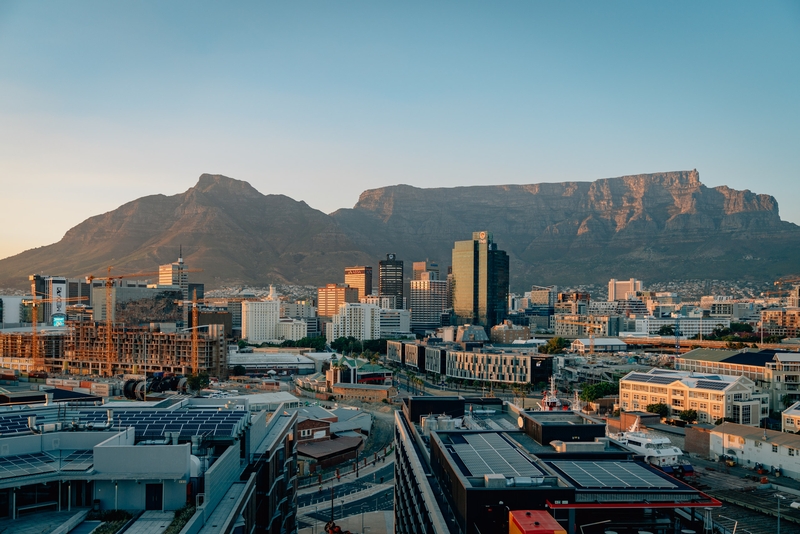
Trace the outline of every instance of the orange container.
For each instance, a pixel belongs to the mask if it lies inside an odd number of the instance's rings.
[[[566,534],[566,530],[546,511],[542,510],[517,510],[509,512],[509,534]]]

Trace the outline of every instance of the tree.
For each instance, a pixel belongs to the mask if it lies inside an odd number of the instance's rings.
[[[789,394],[786,394],[781,397],[781,402],[785,408],[788,408],[794,402],[792,398]]]
[[[237,343],[237,344],[240,349],[245,347],[247,346],[247,342],[244,340],[240,339]]]
[[[698,415],[697,411],[693,409],[688,410],[684,410],[679,413],[679,418],[688,423],[696,422]]]
[[[585,402],[592,402],[599,398],[609,395],[619,394],[619,383],[601,382],[600,383],[594,384],[583,385],[580,395],[580,399]]]
[[[187,384],[191,390],[196,392],[208,386],[210,382],[209,375],[206,373],[202,373],[198,374],[194,374],[187,377]]]
[[[646,411],[650,413],[655,413],[660,415],[660,417],[665,418],[669,416],[670,411],[669,406],[663,403],[658,403],[656,404],[650,404],[646,406]]]
[[[232,369],[232,374],[235,376],[244,376],[246,373],[246,369],[244,366],[240,365],[235,365]]]
[[[674,336],[675,334],[674,325],[662,325],[657,332],[658,335],[665,336]]]
[[[547,344],[543,345],[539,348],[539,353],[549,354],[553,354],[562,353],[568,345],[568,341],[563,338],[559,337],[555,337],[548,340]]]

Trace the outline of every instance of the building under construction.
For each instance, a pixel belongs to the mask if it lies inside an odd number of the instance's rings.
[[[161,371],[190,376],[197,371],[219,377],[227,375],[227,350],[223,325],[210,325],[202,331],[180,332],[163,332],[155,328],[114,325],[109,337],[105,323],[91,322],[70,322],[65,328],[43,330],[36,335],[39,360],[43,359],[43,369],[50,373],[110,376],[122,374],[143,374]],[[42,365],[35,365],[31,329],[14,329],[14,331],[0,333],[0,363],[2,367],[27,372],[36,370]],[[195,357],[198,364],[193,365]]]

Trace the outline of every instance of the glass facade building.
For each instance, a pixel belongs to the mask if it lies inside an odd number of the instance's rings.
[[[379,262],[379,294],[382,298],[386,296],[395,298],[395,307],[400,309],[404,308],[404,264],[402,260],[397,260],[395,254],[391,253],[386,255],[386,259]]]
[[[509,287],[509,257],[505,252],[498,249],[491,233],[484,231],[474,232],[471,240],[455,242],[452,252],[452,284],[453,308],[460,324],[474,324],[489,328],[502,322],[506,318]]]

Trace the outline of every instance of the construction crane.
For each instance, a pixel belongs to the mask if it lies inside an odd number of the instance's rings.
[[[586,328],[589,336],[590,344],[590,349],[589,353],[592,357],[594,355],[595,341],[595,330],[602,331],[603,325],[598,324],[593,322],[579,321],[574,321],[561,319],[563,324],[568,324],[578,326],[582,326]],[[592,321],[594,318],[594,316],[587,316],[588,321]]]
[[[111,275],[112,266],[107,267],[107,276],[103,277],[92,275],[86,277],[87,282],[90,284],[95,280],[104,282],[105,292],[106,352],[105,357],[106,372],[110,375],[112,362],[114,361],[113,338],[112,332],[113,326],[112,288],[117,280],[136,278],[142,279],[160,276],[160,271],[145,272],[116,275]],[[184,269],[183,272],[200,272],[200,269]]]
[[[75,297],[71,298],[63,297],[37,298],[34,294],[34,298],[29,300],[23,300],[22,303],[26,305],[31,305],[32,313],[32,359],[34,371],[42,371],[46,370],[44,357],[39,354],[37,327],[38,319],[38,309],[41,304],[52,304],[58,302],[68,303],[69,302],[83,301],[88,299],[88,297]]]
[[[197,299],[197,294],[196,290],[193,290],[192,299],[189,301],[178,300],[173,302],[184,305],[191,304],[192,308],[191,316],[192,318],[192,325],[191,329],[192,337],[192,354],[191,365],[193,374],[198,375],[199,373],[199,335],[198,331],[199,327],[199,310],[198,303],[206,303],[206,299]]]

